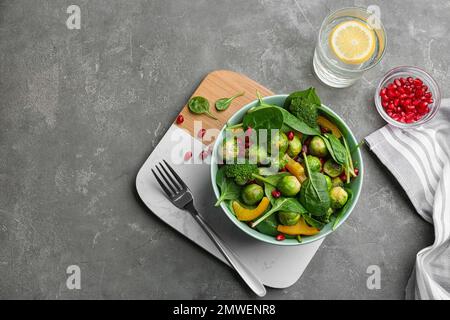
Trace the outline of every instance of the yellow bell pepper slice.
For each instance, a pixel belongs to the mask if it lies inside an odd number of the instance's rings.
[[[288,158],[288,162],[285,167],[285,168],[302,183],[307,179],[303,166],[299,163],[293,159],[286,155],[287,160]]]
[[[270,203],[269,199],[266,197],[264,197],[255,209],[251,209],[245,208],[238,203],[240,202],[235,201],[232,203],[232,207],[239,221],[251,221],[257,218],[266,211]]]
[[[339,139],[342,137],[342,134],[336,125],[323,116],[319,116],[317,122],[321,127],[326,128],[331,131],[334,136]]]
[[[302,217],[295,225],[289,226],[282,225],[278,225],[277,230],[282,233],[295,236],[296,235],[303,235],[310,236],[318,234],[320,230],[314,227],[308,226]]]

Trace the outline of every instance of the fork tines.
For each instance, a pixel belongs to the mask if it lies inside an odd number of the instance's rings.
[[[170,165],[163,159],[163,162],[159,162],[155,167],[159,174],[157,174],[152,168],[151,170],[156,179],[162,188],[166,193],[169,197],[173,197],[183,191],[187,189],[186,185]]]

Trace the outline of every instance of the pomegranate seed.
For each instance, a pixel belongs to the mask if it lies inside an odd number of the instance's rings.
[[[386,101],[382,101],[382,103],[381,103],[383,107],[383,108],[387,108],[388,104],[388,102]],[[322,133],[324,133],[323,131]]]
[[[247,137],[251,135],[252,133],[252,128],[250,127],[248,127],[245,133],[245,134]]]
[[[176,123],[178,124],[182,124],[184,122],[184,118],[183,115],[180,114],[176,119]]]
[[[289,131],[287,135],[287,136],[290,141],[294,139],[294,132],[290,131]]]
[[[389,89],[387,93],[387,96],[390,98],[395,98],[397,96],[397,92],[393,89]]]
[[[207,158],[209,154],[208,152],[204,150],[204,151],[201,152],[199,156],[201,160],[202,159],[203,160]]]
[[[414,85],[417,87],[421,87],[423,84],[423,82],[418,78],[417,77],[414,81]]]
[[[389,97],[385,94],[381,96],[382,101],[389,101]]]
[[[385,89],[384,87],[380,92],[380,96],[382,96],[386,95],[387,91],[386,87]]]
[[[428,102],[424,101],[422,101],[419,106],[421,109],[425,109],[428,105]]]
[[[411,85],[414,81],[414,79],[412,77],[407,77],[406,81],[407,80]]]
[[[186,152],[184,156],[184,160],[187,161],[191,159],[193,154],[191,153],[193,152],[189,151],[187,152]]]
[[[279,198],[281,196],[281,192],[275,189],[275,191],[274,189],[271,193],[274,198]]]
[[[395,107],[397,107],[399,104],[400,100],[398,99],[394,99],[393,102]]]
[[[403,84],[400,82],[400,78],[399,80],[398,78],[394,80],[394,84],[398,87],[399,87]]]
[[[358,168],[354,168],[354,172],[357,177],[359,174],[359,169]]]
[[[339,176],[341,180],[345,182],[347,179],[347,177],[344,171],[340,176]]]
[[[411,104],[411,99],[407,99],[403,101],[403,105],[406,106],[410,106]]]
[[[199,138],[203,138],[206,132],[206,129],[203,128],[199,130],[198,135]]]
[[[282,241],[285,240],[285,235],[281,234],[278,234],[276,237],[277,242],[278,241]]]
[[[321,133],[325,134],[323,133],[329,133],[330,131],[330,129],[325,127],[320,127]]]

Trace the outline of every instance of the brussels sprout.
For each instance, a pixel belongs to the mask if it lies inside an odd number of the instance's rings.
[[[218,152],[219,158],[223,160],[223,162],[235,162],[236,158],[237,158],[239,153],[239,149],[236,141],[234,138],[230,140],[223,140],[222,145],[222,147],[218,149]]]
[[[343,207],[346,203],[348,199],[348,194],[344,188],[340,187],[333,187],[330,192],[331,206],[334,209],[338,209]]]
[[[296,157],[301,151],[302,147],[302,144],[300,139],[298,136],[294,135],[294,138],[288,142],[288,147],[287,154],[292,158]]]
[[[322,167],[322,163],[321,163],[320,159],[314,156],[309,155],[305,158],[307,159],[310,170],[314,172],[320,172]],[[303,166],[305,167],[305,165],[303,162]]]
[[[332,187],[332,181],[330,177],[326,175],[324,175],[325,178],[327,183],[327,187],[328,191],[330,191]]]
[[[330,159],[325,162],[324,167],[323,169],[325,174],[329,175],[329,176],[334,178],[339,176],[343,171],[343,166],[337,163],[332,159]]]
[[[286,158],[285,154],[281,154],[277,157],[272,157],[270,161],[271,161],[271,163],[270,167],[276,170],[277,171],[284,168],[287,165],[288,161],[287,156]]]
[[[263,165],[270,163],[267,152],[265,148],[256,144],[253,144],[248,150],[248,158],[251,164],[252,163],[264,164]]]
[[[285,133],[278,131],[278,133],[273,137],[268,145],[269,145],[269,153],[274,154],[284,154],[286,151],[288,147],[288,139]]]
[[[328,156],[328,150],[325,143],[321,137],[319,136],[314,136],[311,141],[309,145],[310,154],[319,157],[324,157]]]
[[[332,179],[332,187],[343,187],[344,185],[344,183],[340,177],[336,177]]]
[[[289,175],[280,179],[280,180],[277,185],[277,188],[284,196],[291,197],[295,196],[300,190],[301,186],[301,184],[298,179],[294,176]]]
[[[264,195],[264,191],[262,187],[260,185],[256,184],[250,184],[243,188],[242,193],[242,198],[245,204],[250,205],[254,205],[259,202],[260,202]]]
[[[289,226],[295,225],[299,220],[300,218],[300,214],[294,212],[284,211],[279,211],[278,214],[278,218],[281,224]]]

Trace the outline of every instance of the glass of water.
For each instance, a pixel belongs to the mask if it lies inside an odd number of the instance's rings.
[[[372,10],[356,7],[339,9],[327,16],[323,22],[319,33],[318,40],[315,50],[313,62],[314,72],[320,81],[329,86],[337,88],[342,88],[350,86],[362,77],[363,73],[376,65],[382,58],[384,54],[386,45],[386,35],[377,10]]]

